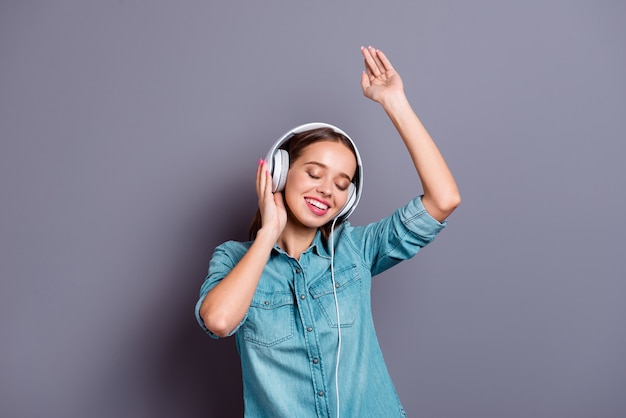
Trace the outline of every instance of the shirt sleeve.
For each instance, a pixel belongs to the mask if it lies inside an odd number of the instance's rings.
[[[230,241],[217,246],[210,260],[208,274],[200,288],[199,297],[195,307],[195,316],[201,328],[213,338],[219,338],[216,334],[212,333],[205,325],[203,320],[200,315],[200,308],[208,292],[214,287],[230,272],[243,256],[249,247],[242,243]],[[229,336],[235,333],[236,331],[246,319],[247,312],[239,325],[229,333]]]
[[[348,227],[347,230],[351,244],[355,250],[361,253],[364,261],[370,269],[373,275],[379,274],[393,266],[416,255],[419,250],[433,241],[438,233],[446,226],[446,222],[439,222],[429,214],[422,204],[421,196],[418,196],[396,211],[390,216],[379,221],[363,227]]]

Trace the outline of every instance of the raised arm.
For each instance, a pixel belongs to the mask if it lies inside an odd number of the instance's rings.
[[[200,315],[206,327],[215,334],[222,337],[228,335],[241,321],[248,310],[260,278],[271,251],[286,224],[287,217],[281,193],[272,193],[272,181],[265,161],[260,160],[257,168],[256,179],[256,188],[262,220],[262,227],[257,233],[255,240],[244,256],[235,266],[217,285],[208,292],[200,308]]]
[[[422,200],[424,206],[431,216],[440,221],[445,220],[460,203],[461,199],[457,185],[444,159],[436,145],[413,110],[405,94],[401,78],[383,52],[372,47],[362,47],[361,51],[365,62],[365,69],[362,74],[361,85],[365,96],[381,105],[387,114],[403,140],[414,164],[421,182],[424,194]]]

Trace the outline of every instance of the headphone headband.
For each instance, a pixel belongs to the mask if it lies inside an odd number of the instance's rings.
[[[273,191],[281,191],[285,185],[287,173],[289,169],[289,156],[287,151],[279,148],[295,135],[301,133],[314,129],[325,128],[330,128],[336,133],[340,134],[347,138],[352,146],[357,162],[357,172],[354,179],[355,183],[351,183],[354,187],[352,193],[350,193],[347,203],[336,217],[345,220],[354,210],[359,202],[362,191],[363,179],[363,174],[362,161],[356,145],[347,133],[335,126],[330,124],[317,122],[300,125],[288,131],[277,140],[270,149],[265,159],[268,164],[269,171],[272,176]]]

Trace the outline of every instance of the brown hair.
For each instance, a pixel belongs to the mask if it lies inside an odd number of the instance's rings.
[[[302,155],[306,147],[314,143],[322,141],[340,142],[348,147],[357,159],[356,153],[350,140],[345,136],[336,132],[330,128],[318,128],[296,134],[285,142],[280,148],[284,149],[288,152],[289,156],[290,165]],[[258,208],[249,227],[249,239],[253,241],[262,225],[260,211]],[[331,231],[332,220],[320,228],[324,243],[326,243]],[[358,178],[359,172],[358,168],[351,182],[358,184]],[[339,226],[345,219],[338,219],[334,226]]]

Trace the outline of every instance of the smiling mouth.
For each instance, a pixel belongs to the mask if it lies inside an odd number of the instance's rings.
[[[311,205],[321,210],[327,210],[328,208],[328,206],[319,201],[313,199],[307,198],[305,198],[305,201]]]

